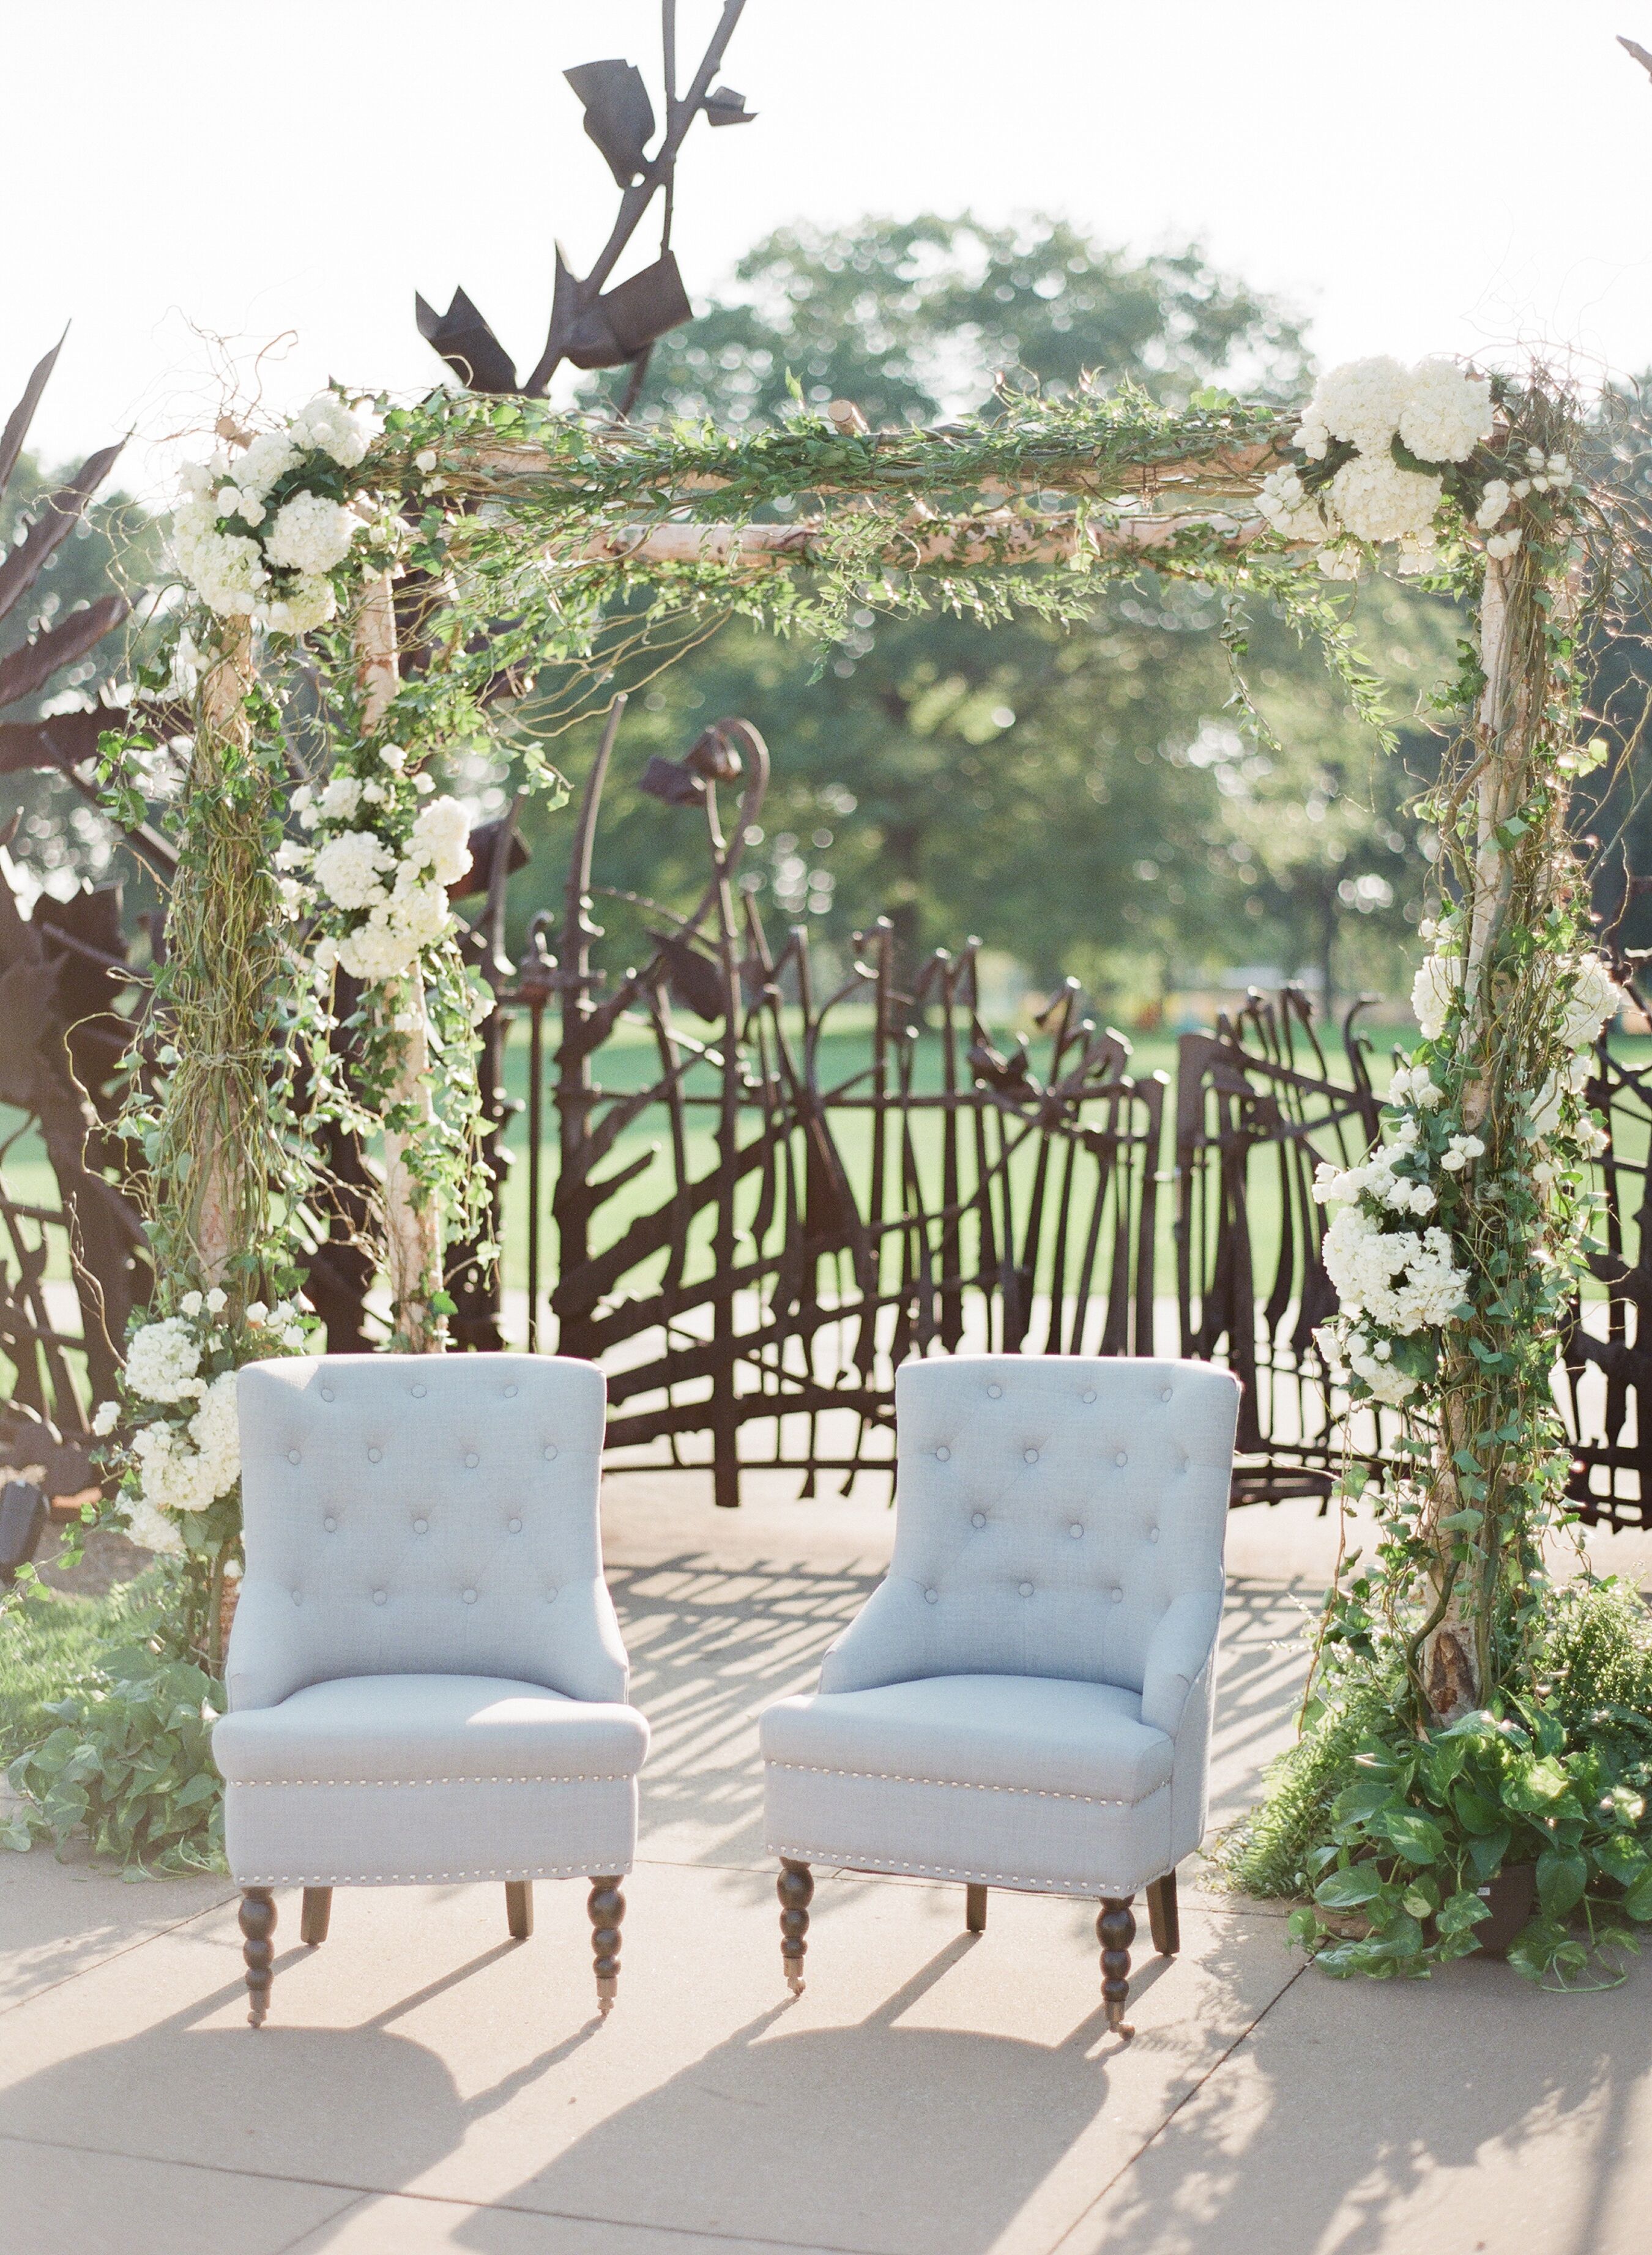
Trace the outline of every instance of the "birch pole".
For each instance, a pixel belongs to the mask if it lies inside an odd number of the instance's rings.
[[[446,1347],[446,1323],[431,1304],[443,1283],[440,1219],[433,1193],[419,1181],[413,1156],[434,1116],[430,1079],[429,1020],[423,981],[417,966],[404,978],[379,990],[376,1008],[390,1022],[399,1039],[400,1061],[391,1089],[383,1137],[384,1165],[383,1199],[387,1261],[395,1331],[411,1352],[440,1352]],[[376,734],[395,695],[398,680],[397,645],[390,576],[387,570],[368,580],[352,628],[364,737]]]
[[[1577,590],[1556,582],[1544,592],[1526,550],[1510,558],[1487,558],[1479,618],[1481,687],[1474,715],[1470,768],[1457,789],[1459,801],[1473,790],[1473,850],[1465,839],[1464,931],[1459,1030],[1462,1124],[1486,1144],[1487,1194],[1472,1204],[1466,1226],[1471,1258],[1480,1266],[1509,1241],[1510,1223],[1495,1184],[1516,1152],[1524,1125],[1520,1106],[1557,1063],[1540,1030],[1551,1013],[1543,955],[1510,947],[1511,936],[1538,931],[1565,902],[1571,863],[1564,786],[1543,767],[1545,710],[1552,686],[1544,644],[1544,611],[1566,608]],[[1428,1615],[1417,1653],[1422,1686],[1433,1720],[1447,1725],[1484,1704],[1491,1684],[1494,1619],[1504,1576],[1519,1572],[1518,1505],[1504,1435],[1524,1427],[1531,1408],[1505,1319],[1495,1308],[1448,1328],[1442,1350],[1440,1431],[1423,1530],[1431,1551]],[[1459,1468],[1467,1463],[1484,1483],[1483,1519],[1468,1557],[1443,1521],[1461,1515],[1465,1500]],[[1535,1258],[1550,1258],[1540,1224]]]
[[[149,1158],[151,1230],[159,1275],[175,1289],[223,1288],[242,1305],[256,1295],[257,1268],[270,1236],[271,1180],[276,1169],[269,1104],[270,1051],[281,959],[277,896],[264,836],[271,809],[271,783],[254,755],[247,700],[253,679],[251,631],[245,618],[226,619],[216,646],[207,656],[199,692],[193,755],[180,807],[179,870],[167,903],[166,956],[158,984],[175,1056],[161,1100]]]

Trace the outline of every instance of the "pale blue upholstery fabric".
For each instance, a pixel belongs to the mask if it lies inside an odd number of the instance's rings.
[[[1086,1894],[1130,1894],[1197,1847],[1205,1827],[1208,1730],[1223,1590],[1222,1552],[1238,1400],[1237,1382],[1209,1366],[1154,1360],[1016,1356],[909,1362],[897,1375],[897,1528],[889,1575],[824,1660],[817,1693],[780,1702],[762,1718],[767,1837],[772,1852],[797,1859]]]
[[[214,1730],[214,1754],[225,1779],[228,1858],[240,1885],[397,1884],[417,1880],[623,1873],[634,1860],[637,1777],[648,1745],[646,1722],[625,1703],[629,1669],[601,1567],[597,1502],[605,1388],[594,1365],[548,1358],[383,1355],[285,1359],[246,1367],[239,1378],[246,1569],[225,1669],[231,1708]]]

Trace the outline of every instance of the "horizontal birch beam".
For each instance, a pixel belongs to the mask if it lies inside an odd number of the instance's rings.
[[[1270,531],[1264,519],[1193,514],[1097,524],[1065,516],[1041,520],[1022,516],[920,519],[892,526],[881,558],[889,567],[906,570],[988,564],[1058,564],[1080,553],[1149,558],[1191,531],[1214,530],[1229,551],[1241,551]],[[708,563],[755,572],[812,562],[820,552],[832,520],[812,520],[805,523],[723,525],[679,521],[619,529],[595,535],[573,554],[575,561],[671,565]]]

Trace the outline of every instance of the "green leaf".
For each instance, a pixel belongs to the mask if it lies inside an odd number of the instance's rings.
[[[1328,1873],[1315,1889],[1315,1901],[1332,1909],[1357,1908],[1381,1894],[1384,1884],[1374,1864],[1365,1863]]]
[[[1652,1866],[1630,1887],[1624,1899],[1621,1907],[1629,1917],[1638,1922],[1652,1922]]]
[[[1380,1811],[1397,1802],[1392,1784],[1379,1778],[1364,1778],[1344,1788],[1337,1796],[1332,1805],[1332,1819],[1339,1823],[1369,1823]]]
[[[1491,1833],[1472,1838],[1468,1844],[1469,1858],[1478,1880],[1483,1884],[1494,1878],[1501,1867],[1511,1844],[1512,1835],[1510,1826],[1502,1823]]]
[[[1443,1935],[1466,1932],[1478,1923],[1492,1915],[1490,1905],[1475,1892],[1465,1889],[1452,1895],[1442,1907],[1438,1915],[1437,1924]]]
[[[1387,1838],[1405,1859],[1418,1864],[1432,1863],[1444,1852],[1445,1840],[1439,1826],[1431,1818],[1414,1809],[1397,1809],[1383,1812],[1374,1822],[1373,1828]]]
[[[1475,1835],[1488,1835],[1502,1825],[1501,1813],[1497,1804],[1466,1781],[1459,1781],[1452,1793],[1452,1806],[1466,1830]]]
[[[1536,1879],[1540,1902],[1546,1915],[1561,1920],[1580,1901],[1588,1883],[1588,1862],[1585,1856],[1575,1851],[1548,1850],[1537,1858]]]
[[[1301,1947],[1308,1947],[1317,1939],[1319,1929],[1318,1921],[1312,1908],[1302,1907],[1292,1912],[1287,1921],[1287,1932],[1291,1942]]]

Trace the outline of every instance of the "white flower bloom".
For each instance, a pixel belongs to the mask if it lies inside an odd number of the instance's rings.
[[[406,761],[406,752],[402,748],[393,743],[387,743],[380,748],[378,755],[383,765],[393,773],[399,775],[404,771]]]
[[[1452,362],[1437,358],[1423,360],[1409,374],[1406,397],[1397,420],[1398,435],[1409,452],[1421,460],[1433,462],[1464,461],[1492,428],[1490,381],[1467,376]]]
[[[126,1351],[126,1380],[130,1392],[140,1400],[155,1402],[174,1402],[200,1396],[204,1387],[198,1377],[201,1346],[186,1318],[173,1316],[144,1326],[134,1334]]]
[[[308,404],[290,426],[292,441],[301,449],[325,453],[343,467],[354,467],[362,460],[369,445],[369,432],[361,420],[334,395],[324,392]]]
[[[313,849],[297,841],[284,839],[273,856],[275,868],[283,871],[301,870],[306,868],[313,860]]]
[[[203,1305],[203,1296],[199,1290],[193,1290],[184,1295],[179,1304],[181,1312],[185,1317],[196,1317],[200,1314]]]
[[[419,451],[415,457],[415,467],[423,473],[428,473],[435,469],[438,459],[436,452],[432,449],[426,448]]]
[[[299,460],[298,452],[285,433],[266,433],[253,439],[235,463],[235,474],[242,492],[263,498],[273,485]]]
[[[318,576],[302,576],[267,605],[267,622],[271,629],[297,636],[311,631],[337,615],[337,595],[329,579]]]
[[[445,888],[439,882],[422,883],[411,879],[405,864],[398,875],[391,898],[374,906],[365,922],[337,942],[337,961],[347,973],[368,984],[382,984],[403,975],[416,963],[424,949],[442,937],[451,926],[451,914]]]
[[[1575,1050],[1589,1048],[1596,1042],[1604,1026],[1616,1016],[1625,999],[1621,989],[1613,982],[1605,964],[1592,955],[1577,959],[1572,986],[1567,1001],[1561,1037],[1566,1047]]]
[[[1443,1032],[1450,1008],[1458,992],[1462,973],[1460,959],[1434,954],[1427,958],[1416,973],[1411,992],[1411,1005],[1420,1029],[1427,1040],[1438,1039]]]
[[[1438,1226],[1424,1232],[1385,1230],[1359,1205],[1347,1205],[1339,1210],[1325,1236],[1322,1251],[1327,1273],[1339,1296],[1345,1316],[1365,1314],[1388,1330],[1403,1336],[1446,1323],[1464,1297],[1468,1278],[1453,1262],[1451,1240]]]
[[[1526,453],[1526,460],[1529,467],[1537,470],[1543,470],[1546,465],[1546,455],[1542,448],[1533,445],[1527,447]]]
[[[1487,482],[1474,519],[1476,525],[1482,530],[1491,530],[1508,510],[1511,497],[1510,488],[1505,481],[1494,479]]]
[[[117,1401],[109,1400],[99,1405],[92,1420],[91,1430],[98,1437],[107,1437],[119,1423],[120,1408]]]
[[[320,794],[318,803],[320,818],[330,820],[352,820],[356,814],[361,801],[362,787],[359,779],[348,776],[335,776],[328,781]]]
[[[313,868],[314,880],[334,905],[346,910],[370,908],[386,899],[386,889],[381,879],[397,867],[394,854],[378,838],[368,832],[344,832],[316,849]]]
[[[1359,550],[1350,543],[1339,542],[1320,548],[1317,552],[1316,560],[1319,570],[1325,578],[1339,580],[1358,580],[1362,561]]]
[[[1304,421],[1315,437],[1320,430],[1354,444],[1366,455],[1386,453],[1410,396],[1411,377],[1398,362],[1386,355],[1344,364],[1321,376]]]
[[[279,509],[265,542],[264,551],[270,563],[308,576],[326,574],[344,559],[355,534],[362,529],[361,520],[343,505],[323,495],[305,492],[295,495]]]
[[[159,1510],[143,1495],[126,1506],[128,1537],[141,1548],[158,1553],[173,1555],[181,1553],[184,1548],[176,1523]]]
[[[419,811],[414,821],[406,855],[406,862],[416,870],[431,866],[437,882],[446,886],[459,881],[471,868],[472,857],[468,847],[469,819],[461,804],[452,797],[432,797]]]
[[[1257,496],[1257,509],[1282,538],[1322,544],[1330,533],[1318,503],[1309,497],[1296,470],[1287,467],[1274,471],[1265,479]]]
[[[1328,493],[1337,517],[1356,538],[1376,544],[1417,533],[1430,524],[1444,495],[1441,479],[1402,469],[1384,455],[1360,456],[1346,463],[1332,480]]]
[[[221,1312],[228,1303],[228,1294],[221,1288],[214,1287],[206,1294],[206,1305],[207,1311],[214,1316]]]
[[[1550,1076],[1536,1096],[1529,1116],[1530,1131],[1534,1138],[1542,1138],[1550,1134],[1558,1124],[1566,1088],[1565,1081],[1560,1074],[1555,1073]]]
[[[1522,536],[1521,528],[1515,526],[1503,532],[1492,535],[1486,543],[1486,550],[1488,556],[1502,560],[1513,555],[1520,545]]]

